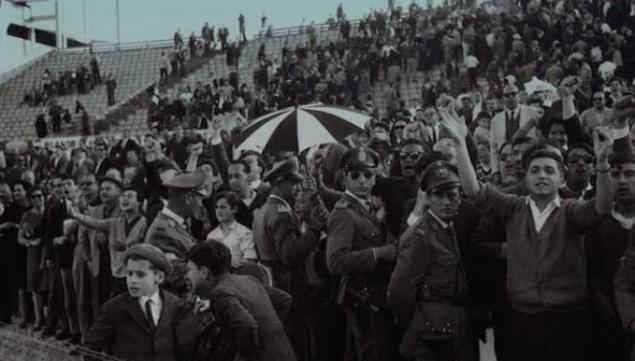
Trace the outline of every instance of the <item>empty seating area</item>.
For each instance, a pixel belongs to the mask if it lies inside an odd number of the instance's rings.
[[[106,114],[136,95],[159,79],[159,60],[161,52],[171,49],[167,46],[155,48],[97,52],[100,63],[100,71],[103,81],[111,71],[117,82],[117,86],[114,106],[107,106],[106,86],[102,84],[92,89],[89,93],[80,95],[76,94],[56,97],[57,103],[62,107],[74,111],[75,100],[79,100],[85,107],[91,119],[99,119],[104,118]],[[61,71],[74,70],[81,65],[85,65],[88,69],[91,58],[89,52],[50,52],[26,70],[4,84],[0,88],[0,124],[3,130],[0,134],[0,140],[19,138],[35,138],[34,120],[40,112],[48,113],[48,107],[36,106],[38,107],[20,106],[24,93],[34,87],[41,88],[43,72],[47,69],[55,76]]]

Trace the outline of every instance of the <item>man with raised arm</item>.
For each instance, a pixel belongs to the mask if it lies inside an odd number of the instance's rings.
[[[563,181],[563,160],[557,153],[547,150],[537,150],[527,157],[524,166],[526,170],[525,181],[530,194],[524,197],[505,195],[492,187],[478,182],[476,173],[469,158],[465,141],[468,130],[451,106],[441,111],[443,119],[442,124],[448,131],[457,150],[458,169],[463,192],[474,201],[476,208],[490,206],[504,222],[507,244],[504,249],[507,259],[507,295],[511,304],[510,327],[510,359],[515,361],[532,360],[584,360],[587,325],[585,304],[587,293],[584,241],[584,234],[598,224],[602,214],[610,212],[612,204],[608,156],[612,146],[612,138],[608,128],[599,128],[594,134],[594,152],[596,157],[597,187],[597,198],[587,201],[560,199],[558,189]]]

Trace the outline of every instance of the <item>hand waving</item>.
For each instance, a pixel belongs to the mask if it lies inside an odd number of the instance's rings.
[[[441,117],[441,124],[448,132],[451,138],[456,145],[460,145],[464,143],[467,135],[468,135],[468,128],[466,124],[465,125],[465,120],[457,115],[456,112],[452,112],[447,109],[442,109],[438,112]]]

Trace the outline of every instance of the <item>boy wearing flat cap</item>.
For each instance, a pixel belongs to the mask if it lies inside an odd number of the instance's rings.
[[[113,298],[104,304],[97,319],[88,333],[85,342],[86,346],[97,351],[106,351],[112,356],[131,361],[172,361],[177,359],[173,325],[180,308],[180,301],[177,296],[161,290],[160,286],[172,270],[172,266],[165,254],[157,247],[147,244],[140,244],[129,248],[124,257],[126,268],[126,279],[128,291]]]
[[[405,333],[400,346],[401,355],[409,360],[432,359],[445,359],[472,360],[474,346],[474,337],[468,322],[467,311],[465,306],[467,299],[467,287],[466,276],[452,220],[457,213],[461,204],[460,181],[455,167],[444,161],[438,161],[429,165],[422,174],[419,188],[426,193],[428,210],[417,222],[404,233],[400,241],[397,262],[388,287],[388,302],[391,307],[399,325]]]

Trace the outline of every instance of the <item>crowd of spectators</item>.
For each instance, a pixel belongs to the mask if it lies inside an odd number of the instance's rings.
[[[635,212],[635,101],[632,95],[635,60],[634,6],[624,1],[526,1],[503,8],[489,5],[424,9],[413,3],[405,10],[389,1],[388,12],[375,11],[357,22],[348,20],[341,5],[326,27],[340,32],[336,40],[319,42],[315,23],[302,28],[309,35],[305,43],[284,42],[279,59],[270,59],[263,41],[248,75],[239,73],[240,46],[228,43],[228,31],[204,25],[200,40],[189,39],[190,57],[209,56],[218,39],[232,73],[180,87],[174,100],[162,94],[159,85],[147,89],[149,132],[140,137],[127,132],[118,139],[95,138],[69,150],[62,143],[50,150],[37,141],[28,152],[0,159],[4,176],[0,182],[0,285],[0,318],[8,324],[16,313],[22,326],[125,359],[209,359],[312,360],[479,359],[479,339],[489,342],[485,330],[493,327],[496,360],[628,360],[635,317],[635,247],[630,241]],[[370,117],[365,128],[342,143],[317,146],[298,155],[291,152],[260,153],[258,148],[235,154],[231,140],[256,118],[282,108],[316,102],[356,109]],[[165,54],[160,63],[162,78],[179,74],[180,60]],[[173,37],[176,54],[186,51],[179,31]],[[135,316],[120,323],[126,311]]]

